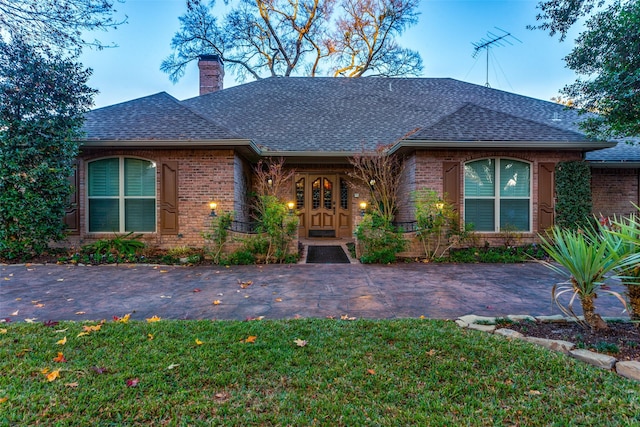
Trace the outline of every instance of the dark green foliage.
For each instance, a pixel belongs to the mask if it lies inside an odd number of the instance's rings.
[[[297,235],[298,227],[298,216],[290,213],[285,203],[278,199],[278,197],[271,195],[262,195],[258,197],[263,210],[258,220],[258,232],[263,234],[266,239],[267,243],[266,253],[264,253],[264,263],[277,263],[290,262],[289,253],[289,246],[293,239]]]
[[[577,38],[575,47],[565,59],[568,68],[585,77],[562,89],[564,93],[574,100],[577,106],[587,111],[596,112],[599,116],[589,116],[582,126],[591,136],[603,138],[612,137],[640,136],[640,71],[640,1],[627,1],[625,2],[614,2],[606,9],[592,16],[587,22],[585,31]]]
[[[392,224],[381,216],[375,213],[366,214],[356,229],[355,235],[361,248],[360,262],[365,263],[380,263],[384,264],[396,261],[396,255],[404,249],[406,244],[402,234],[395,229]]]
[[[544,259],[546,256],[544,249],[538,245],[533,244],[531,245],[512,247],[476,247],[460,249],[450,249],[448,258],[437,259],[437,261],[461,263],[517,263],[530,261],[533,259]]]
[[[8,259],[25,258],[42,253],[51,241],[59,241],[65,237],[62,219],[72,190],[67,180],[72,173],[73,162],[78,152],[77,141],[85,112],[90,108],[95,91],[85,85],[91,73],[79,64],[51,53],[42,55],[19,39],[15,39],[11,45],[0,41],[0,258]]]
[[[221,261],[221,255],[228,238],[228,231],[233,219],[232,213],[225,212],[211,218],[210,230],[203,233],[203,237],[205,240],[206,251],[211,255],[214,263],[218,265]]]
[[[589,166],[585,162],[579,161],[572,161],[570,162],[561,162],[556,166],[555,175],[556,195],[557,199],[556,204],[556,215],[555,222],[558,227],[572,230],[589,227],[592,219],[591,174]]]

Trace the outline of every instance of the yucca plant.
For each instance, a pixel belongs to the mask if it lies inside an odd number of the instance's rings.
[[[626,306],[624,299],[618,293],[600,288],[604,284],[605,276],[617,266],[617,256],[610,250],[606,241],[602,239],[595,230],[571,230],[560,228],[556,226],[545,236],[540,235],[541,245],[546,252],[558,265],[545,261],[541,261],[545,266],[562,275],[570,277],[566,282],[554,285],[552,289],[552,298],[564,313],[578,319],[573,309],[573,304],[577,298],[581,303],[585,324],[594,329],[606,329],[607,325],[596,311],[594,300],[600,291],[609,293],[615,296]],[[570,301],[566,306],[561,303],[559,298],[566,293],[571,294]]]
[[[619,219],[614,216],[611,220],[603,218],[600,222],[603,239],[607,242],[609,249],[617,258],[618,266],[614,269],[627,289],[627,295],[629,300],[630,312],[630,316],[633,321],[640,321],[640,224],[638,216],[632,213],[627,217],[622,217]]]

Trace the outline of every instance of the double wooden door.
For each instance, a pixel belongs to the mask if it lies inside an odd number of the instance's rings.
[[[297,174],[296,179],[296,207],[300,217],[300,237],[350,237],[352,232],[351,227],[351,209],[348,182],[345,177],[339,174]]]

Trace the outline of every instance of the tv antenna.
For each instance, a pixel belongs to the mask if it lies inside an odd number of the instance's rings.
[[[490,87],[488,76],[489,74],[489,51],[493,45],[501,47],[506,44],[513,45],[510,39],[523,43],[521,41],[508,32],[497,27],[494,27],[502,33],[497,35],[489,31],[487,32],[487,36],[482,38],[479,42],[473,43],[474,49],[473,58],[477,57],[480,51],[484,49],[486,52],[486,79],[485,86]]]

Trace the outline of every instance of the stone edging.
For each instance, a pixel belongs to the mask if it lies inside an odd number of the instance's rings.
[[[496,328],[496,319],[504,318],[516,322],[526,321],[555,322],[559,323],[576,321],[574,319],[566,318],[561,315],[551,316],[541,316],[535,317],[527,315],[512,315],[500,317],[489,317],[473,315],[467,315],[458,318],[455,322],[461,327],[500,335],[510,339],[518,339],[544,347],[551,350],[563,353],[573,358],[603,369],[615,371],[618,375],[640,382],[640,361],[619,361],[614,357],[582,349],[577,349],[575,344],[567,341],[555,340],[533,337],[528,337],[517,331],[506,328]]]

